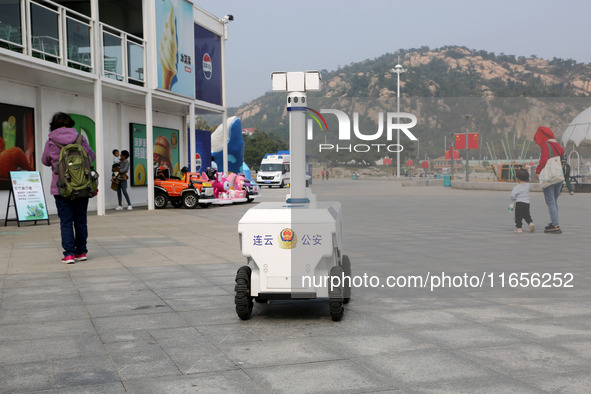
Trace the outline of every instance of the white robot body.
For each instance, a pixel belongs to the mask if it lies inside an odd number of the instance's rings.
[[[306,90],[320,90],[320,74],[316,72],[296,73],[273,73],[273,91],[288,91],[287,102],[290,124],[290,141],[291,171],[290,192],[284,202],[262,203],[248,210],[239,222],[238,229],[242,254],[247,258],[247,265],[239,268],[236,276],[235,297],[236,311],[241,320],[250,318],[253,306],[253,299],[257,300],[329,298],[330,313],[333,320],[341,320],[344,311],[343,304],[348,302],[350,295],[350,287],[343,286],[343,277],[352,274],[348,257],[342,255],[343,240],[341,203],[335,202],[317,202],[315,196],[306,185],[305,141],[306,135],[305,113],[308,109]],[[336,276],[340,278],[339,285],[334,285]]]

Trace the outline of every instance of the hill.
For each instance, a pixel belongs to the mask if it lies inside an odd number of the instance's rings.
[[[439,157],[454,134],[468,129],[472,132],[479,132],[484,143],[482,157],[489,155],[487,144],[496,146],[496,155],[504,158],[502,144],[513,145],[506,156],[517,157],[526,139],[531,139],[538,126],[545,125],[552,128],[559,136],[576,115],[591,105],[591,64],[578,63],[570,59],[541,59],[534,56],[523,57],[473,50],[463,47],[450,46],[436,49],[423,48],[404,50],[345,66],[333,71],[322,70],[323,91],[309,94],[309,107],[341,110],[350,114],[359,112],[360,128],[364,134],[376,133],[379,112],[396,112],[396,90],[397,78],[392,69],[399,61],[406,71],[401,76],[401,111],[413,113],[419,121],[412,131],[419,139],[420,146],[407,140],[401,141],[409,158]],[[288,133],[288,121],[284,94],[270,92],[231,112],[241,117],[244,127],[253,127],[285,138]],[[315,131],[315,141],[308,148],[318,151],[317,142],[340,143],[336,136],[336,122],[331,125],[332,115],[326,115],[330,131],[323,135]],[[358,153],[336,155],[329,153],[328,158],[332,160],[360,157]],[[383,156],[383,152],[372,151],[362,154],[364,158],[374,159]],[[533,146],[524,156],[538,155]],[[471,115],[467,124],[465,114]],[[352,144],[365,141],[351,140]],[[385,134],[380,143],[386,143]]]

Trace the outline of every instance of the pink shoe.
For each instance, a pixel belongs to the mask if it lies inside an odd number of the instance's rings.
[[[87,260],[87,256],[84,252],[84,254],[79,254],[75,256],[75,261],[85,261]]]
[[[522,233],[522,229],[521,228],[517,228],[513,231],[516,233]]]
[[[61,259],[61,262],[65,264],[71,264],[75,263],[75,256],[73,255],[68,255]]]

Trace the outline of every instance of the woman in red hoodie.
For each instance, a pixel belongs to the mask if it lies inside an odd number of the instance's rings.
[[[554,134],[550,128],[546,127],[539,127],[534,136],[534,140],[541,149],[541,155],[539,163],[536,169],[536,178],[539,178],[539,174],[545,166],[550,156],[550,150],[551,148],[554,156],[565,156],[565,151],[556,140]],[[543,189],[545,200],[548,207],[551,221],[545,228],[545,233],[555,233],[559,234],[562,232],[558,220],[558,209],[557,200],[563,186],[563,182],[561,181],[544,188]]]

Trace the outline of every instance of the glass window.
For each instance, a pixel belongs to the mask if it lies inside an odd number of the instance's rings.
[[[128,74],[129,78],[134,79],[140,81],[144,81],[144,74],[143,55],[144,57],[143,47],[135,43],[128,41]]]
[[[104,67],[104,72],[106,76],[120,80],[122,75],[122,49],[121,38],[110,33],[104,32],[103,35]]]
[[[32,42],[34,54],[48,60],[54,60],[60,56],[58,25],[58,17],[57,12],[48,8],[32,3],[31,4],[31,28]],[[51,55],[49,58],[45,55]]]
[[[22,37],[20,25],[21,25],[19,0],[4,0],[0,2],[0,41],[7,41],[18,44],[22,44]]]
[[[262,164],[260,168],[260,171],[265,172],[273,172],[282,171],[282,164],[276,163],[278,164],[264,163],[266,164]]]
[[[90,66],[91,64],[90,27],[86,24],[71,18],[67,18],[67,32],[68,54],[68,60],[82,65]]]

